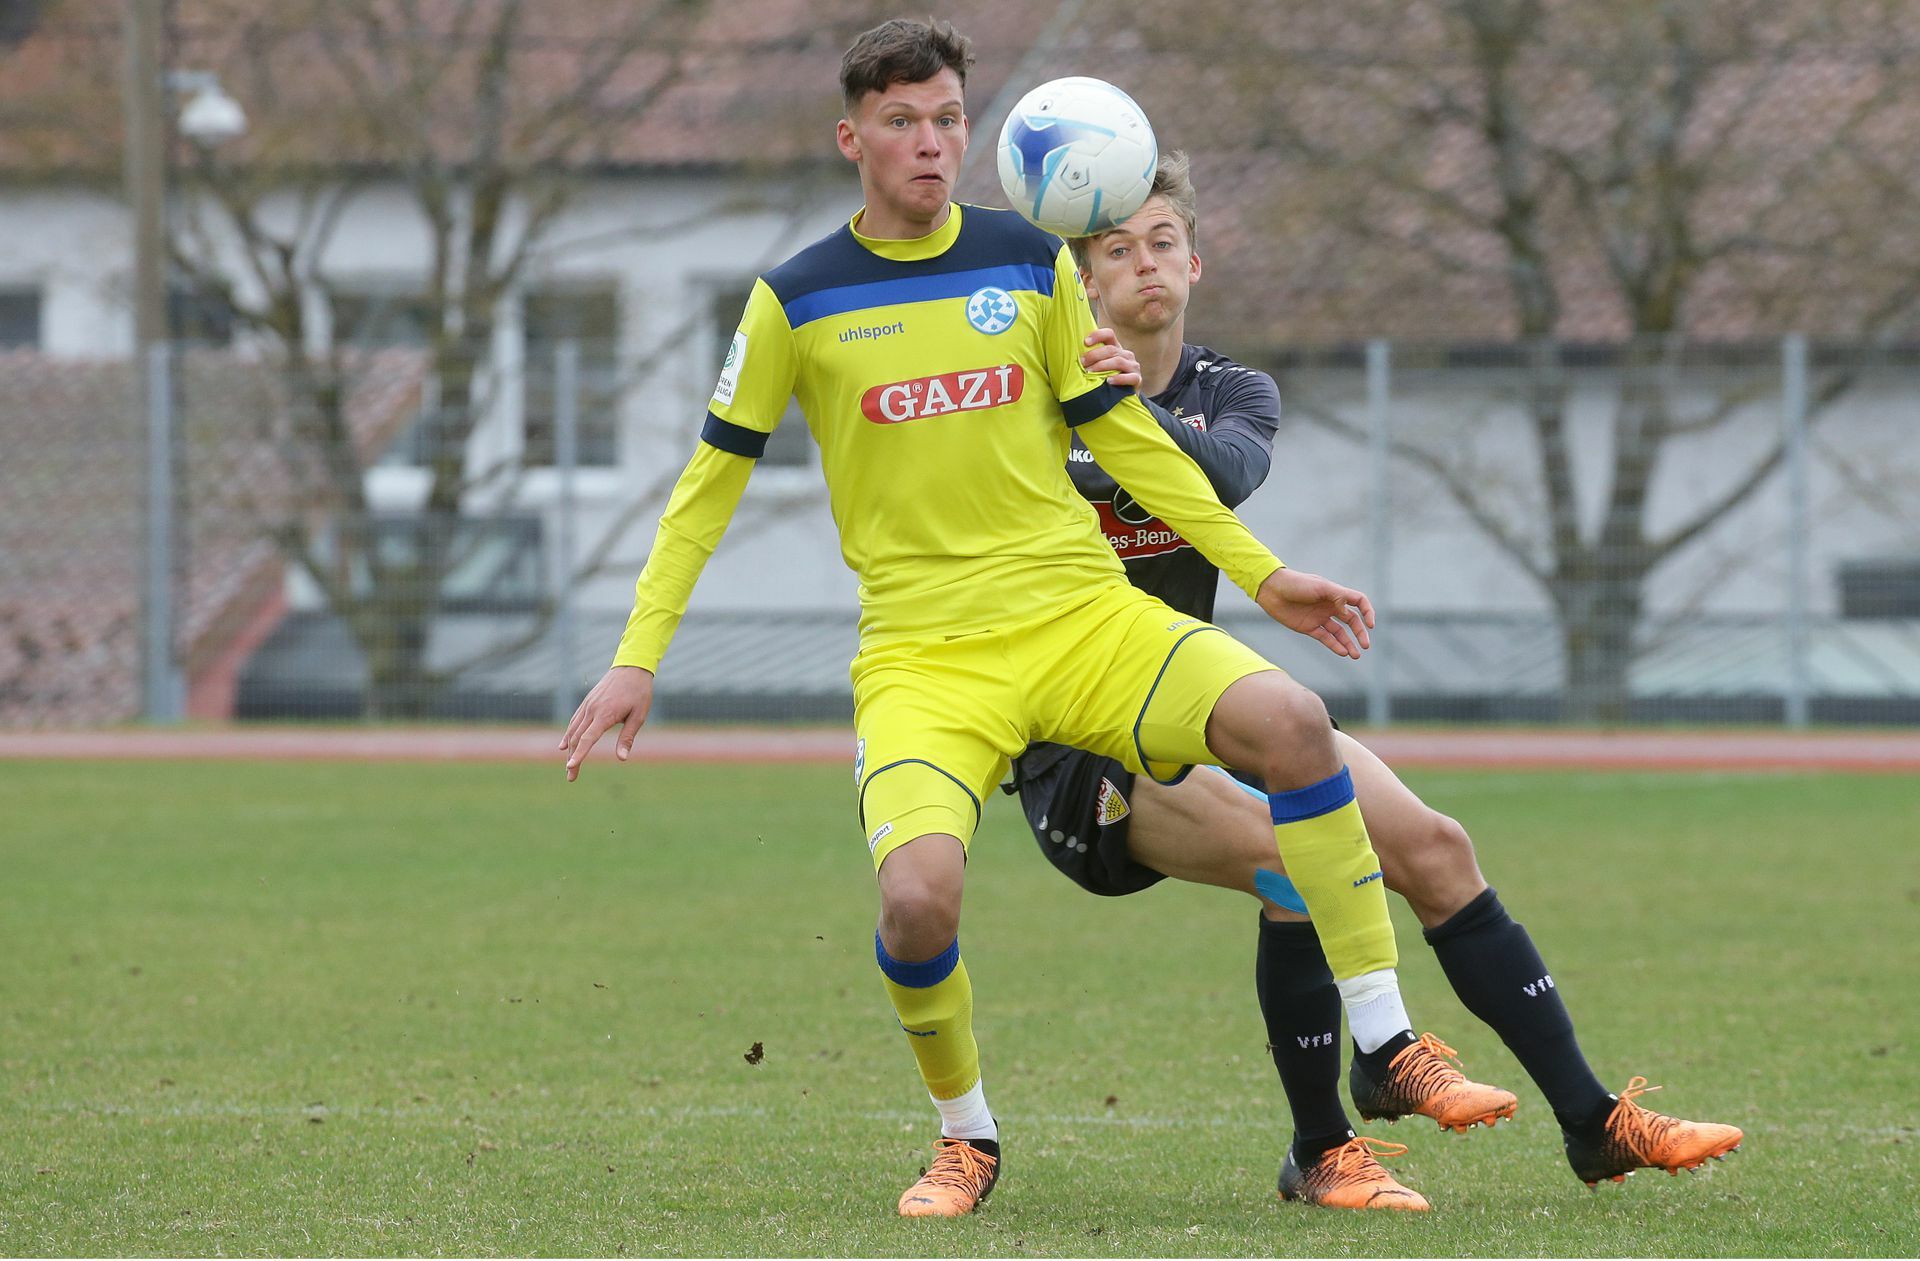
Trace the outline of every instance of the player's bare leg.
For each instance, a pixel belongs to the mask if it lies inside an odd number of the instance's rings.
[[[1547,1097],[1562,1127],[1567,1156],[1577,1175],[1590,1186],[1602,1179],[1619,1180],[1636,1168],[1691,1169],[1736,1149],[1744,1137],[1737,1127],[1669,1118],[1633,1102],[1647,1084],[1637,1076],[1618,1097],[1608,1093],[1586,1064],[1558,988],[1524,927],[1513,921],[1480,874],[1470,837],[1457,822],[1426,805],[1376,755],[1344,732],[1335,737],[1353,771],[1363,813],[1377,838],[1388,885],[1408,899],[1454,988],[1471,1011],[1497,1031]],[[1353,1089],[1358,1101],[1362,1088],[1357,1064]]]
[[[998,1178],[1000,1155],[995,1124],[986,1106],[971,1023],[972,990],[957,946],[965,868],[965,848],[956,836],[934,833],[915,838],[886,854],[878,873],[881,904],[875,950],[890,998],[942,1120],[942,1134],[927,1172],[901,1195],[898,1210],[904,1216],[956,1216],[972,1211],[992,1189]]]
[[[1127,832],[1129,858],[1177,879],[1240,890],[1258,897],[1262,907],[1256,983],[1272,1056],[1291,1110],[1294,1130],[1279,1176],[1279,1195],[1321,1206],[1356,1209],[1426,1210],[1427,1200],[1392,1177],[1378,1158],[1405,1152],[1405,1147],[1357,1138],[1340,1101],[1339,992],[1309,920],[1275,901],[1276,897],[1300,905],[1272,848],[1264,803],[1239,782],[1210,768],[1193,774],[1175,790],[1136,778],[1131,803],[1133,816]],[[1408,1029],[1400,1041],[1419,1046]]]
[[[1205,731],[1209,749],[1229,765],[1254,772],[1265,784],[1267,812],[1279,854],[1314,923],[1315,934],[1332,970],[1356,1048],[1356,1059],[1367,1061],[1376,1078],[1390,1076],[1389,1065],[1403,1057],[1424,1067],[1439,1058],[1412,1033],[1395,974],[1397,954],[1386,906],[1383,873],[1354,794],[1354,785],[1320,698],[1275,669],[1240,677],[1216,701]]]
[[[1636,1077],[1619,1098],[1607,1093],[1585,1064],[1557,989],[1525,930],[1509,918],[1480,873],[1471,839],[1460,824],[1422,802],[1376,755],[1346,733],[1334,733],[1334,742],[1352,773],[1357,797],[1389,888],[1408,900],[1455,989],[1472,1012],[1498,1032],[1554,1106],[1575,1172],[1591,1185],[1602,1178],[1617,1180],[1636,1167],[1688,1169],[1731,1152],[1743,1137],[1736,1127],[1682,1121],[1652,1112],[1634,1101],[1645,1081]],[[1141,780],[1135,784],[1128,851],[1146,866],[1224,887],[1248,889],[1259,871],[1274,867],[1264,848],[1267,827],[1261,803],[1220,775],[1196,775],[1172,789]]]
[[[1303,921],[1296,931],[1263,928],[1263,951],[1286,953],[1289,971],[1310,973],[1325,968],[1305,917],[1280,907],[1269,896],[1286,870],[1265,842],[1265,829],[1254,793],[1224,773],[1201,772],[1174,788],[1138,780],[1133,791],[1133,825],[1127,832],[1127,852],[1136,862],[1177,879],[1255,894],[1267,921]],[[1339,733],[1336,745],[1347,757],[1368,832],[1375,837],[1389,888],[1408,875],[1431,877],[1420,904],[1465,893],[1455,907],[1486,887],[1473,860],[1473,845],[1459,824],[1429,809],[1358,741]],[[1367,1074],[1365,1055],[1354,1058],[1353,1101],[1366,1121],[1424,1115],[1445,1129],[1464,1130],[1504,1121],[1518,1103],[1510,1091],[1469,1080],[1459,1069],[1451,1047],[1431,1034],[1416,1037],[1408,1026]],[[1339,1011],[1332,1011],[1328,1031],[1273,1030],[1276,1061],[1299,1049],[1287,1040],[1333,1038]],[[1330,1063],[1338,1070],[1338,1050],[1333,1049]],[[1283,1082],[1291,1076],[1283,1062]]]

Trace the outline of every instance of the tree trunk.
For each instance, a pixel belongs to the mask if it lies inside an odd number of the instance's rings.
[[[375,587],[348,618],[369,668],[365,710],[367,717],[416,719],[428,717],[439,687],[428,669],[426,657],[433,602],[421,585],[429,578],[419,565],[389,565],[376,568]]]
[[[427,672],[425,658],[427,627],[425,619],[395,614],[384,617],[381,635],[365,648],[369,669],[369,678],[365,712],[371,719],[421,719],[429,716],[437,691]]]
[[[1630,670],[1633,659],[1633,635],[1642,615],[1642,573],[1616,571],[1561,583],[1557,600],[1566,670],[1565,721],[1577,724],[1618,724],[1628,721],[1630,709]]]

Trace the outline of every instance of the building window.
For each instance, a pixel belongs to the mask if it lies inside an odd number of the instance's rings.
[[[764,454],[759,462],[762,467],[810,468],[813,464],[813,443],[803,415],[796,401],[790,399],[779,425],[769,440]],[[738,326],[753,284],[752,280],[742,283],[724,285],[717,290],[711,307],[714,351],[711,366],[717,380],[720,362]]]
[[[577,345],[578,361],[575,436],[576,464],[583,466],[612,466],[616,464],[619,407],[618,352],[619,314],[617,296],[611,289],[541,292],[526,296],[523,315],[525,379],[523,408],[526,464],[545,467],[557,463],[557,352],[561,344],[569,341]]]
[[[226,297],[218,292],[176,284],[168,290],[169,326],[174,341],[188,346],[209,347],[224,347],[232,344],[235,319],[235,312]]]
[[[432,345],[442,312],[424,297],[391,290],[334,293],[332,300],[332,339],[335,347],[363,350],[402,348],[425,350]],[[430,465],[440,443],[435,409],[430,402],[384,454],[382,463],[406,466]],[[429,390],[428,399],[437,396],[437,391]]]
[[[41,345],[41,299],[38,289],[0,288],[0,349],[37,348]]]
[[[442,517],[423,514],[378,514],[362,520],[367,535],[358,551],[374,554],[387,570],[419,569],[422,584],[437,579],[436,611],[443,613],[522,613],[538,610],[546,596],[541,521],[535,516]],[[351,585],[363,598],[372,594],[371,578],[362,568],[350,572]],[[427,571],[430,543],[445,549],[437,573]]]

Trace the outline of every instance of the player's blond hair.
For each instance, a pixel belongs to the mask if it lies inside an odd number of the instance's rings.
[[[1190,177],[1190,160],[1183,151],[1173,150],[1161,154],[1157,163],[1149,196],[1161,196],[1185,226],[1189,251],[1197,251],[1197,226],[1196,193]],[[1082,272],[1089,271],[1091,245],[1107,234],[1102,233],[1091,236],[1070,238],[1068,242],[1076,264]]]

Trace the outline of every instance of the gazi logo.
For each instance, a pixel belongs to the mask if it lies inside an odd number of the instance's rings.
[[[1000,407],[1021,399],[1024,386],[1024,371],[1018,364],[1005,364],[989,368],[960,371],[871,387],[860,397],[861,412],[875,424],[892,424],[966,411]]]

